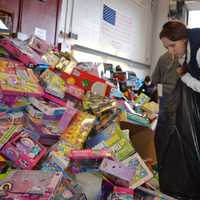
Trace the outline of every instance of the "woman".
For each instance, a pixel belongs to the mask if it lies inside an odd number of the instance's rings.
[[[160,184],[161,191],[179,199],[190,200],[200,200],[200,146],[200,81],[200,50],[200,29],[187,29],[184,24],[177,21],[170,21],[164,25],[160,34],[160,38],[164,46],[169,51],[158,61],[162,63],[157,66],[153,76],[153,82],[162,83],[164,87],[164,97],[161,103],[161,110],[156,131],[155,141],[158,160]],[[162,75],[160,71],[163,63],[169,63],[162,66],[166,69]],[[166,73],[172,75],[173,79],[169,79]],[[175,72],[175,71],[182,76],[180,80]],[[165,56],[165,62],[161,62]],[[187,68],[187,73],[183,74],[183,73]],[[173,84],[169,84],[171,80]],[[181,68],[178,67],[182,64]]]

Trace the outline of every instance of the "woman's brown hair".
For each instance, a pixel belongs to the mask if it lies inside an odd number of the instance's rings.
[[[172,41],[176,41],[184,39],[187,39],[188,37],[187,29],[185,25],[183,23],[176,21],[170,21],[164,24],[160,33],[160,38],[161,40],[164,36],[165,37]]]

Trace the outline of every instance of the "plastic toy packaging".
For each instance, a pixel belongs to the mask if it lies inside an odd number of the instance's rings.
[[[95,95],[91,93],[88,93],[84,96],[83,101],[83,106],[84,110],[90,110],[95,114],[97,115],[102,113],[103,112],[107,111],[107,110],[116,108],[117,104],[115,100],[112,100],[106,97],[101,96],[96,94],[97,95]]]
[[[133,176],[134,174],[134,169],[132,169],[124,165],[124,164],[117,161],[114,161],[107,158],[104,158],[99,168],[100,170],[106,178],[107,178],[114,184],[118,186],[127,187],[129,187]]]
[[[134,191],[132,189],[128,188],[118,187],[114,187],[113,193],[111,195],[108,199],[109,200],[134,200],[133,195],[134,195]]]
[[[62,181],[61,185],[59,186],[58,190],[55,195],[54,200],[87,200],[87,199],[84,193],[82,193],[80,185],[79,185],[74,181],[70,181],[65,178]]]
[[[94,172],[99,171],[99,167],[103,159],[104,158],[108,158],[113,159],[113,157],[112,153],[108,150],[100,149],[102,150],[87,149],[83,149],[85,150],[72,150],[69,155],[71,162],[70,166],[73,173],[88,172]]]
[[[114,134],[108,139],[103,142],[103,143],[107,149],[108,147],[112,152],[113,150],[114,155],[116,156],[117,160],[121,161],[125,159],[134,153],[135,151],[133,147],[129,141],[124,136],[121,129],[120,130],[119,126],[116,126]]]
[[[5,94],[12,95],[20,95],[25,96],[23,95],[35,96],[39,96],[43,95],[43,90],[38,83],[39,82],[37,78],[34,74],[32,70],[33,69],[26,68],[22,66],[14,67],[9,65],[7,66],[1,66],[0,71],[0,89],[5,96]]]
[[[139,187],[133,191],[135,192],[134,195],[134,200],[177,200],[174,198],[169,196],[162,193],[158,191],[154,191],[140,186],[141,187]]]
[[[82,99],[85,92],[83,89],[75,85],[66,84],[66,93],[80,100]]]
[[[28,44],[29,46],[30,47],[40,54],[44,54],[52,48],[52,46],[46,43],[47,42],[36,36],[35,35],[31,37]]]
[[[61,73],[61,77],[65,80],[66,80],[66,83],[70,85],[75,85],[84,90],[85,91],[90,91],[95,94],[99,94],[102,96],[108,96],[110,92],[111,88],[111,85],[110,85],[104,80],[98,77],[81,70],[77,68],[74,68],[71,74],[64,73]]]
[[[14,57],[23,63],[28,66],[31,65],[35,65],[39,64],[44,63],[39,55],[32,49],[27,45],[26,41],[24,42],[18,40],[16,39],[4,38],[0,40],[0,46],[2,46],[4,48]]]
[[[69,155],[72,149],[73,148],[69,146],[65,141],[61,140],[59,141],[51,148],[51,153],[50,151],[49,157],[51,161],[56,163],[58,165],[63,169],[66,169],[68,167],[69,161]]]
[[[71,123],[64,132],[61,137],[71,145],[78,148],[82,148],[82,147],[88,136],[94,124],[95,118],[94,116],[85,112],[78,112],[75,117],[72,121]]]
[[[26,128],[30,130],[32,135],[42,144],[46,146],[50,146],[54,144],[59,140],[61,132],[59,130],[58,126],[59,120],[50,120],[40,119],[34,118],[28,114],[26,118]]]
[[[142,93],[136,98],[135,103],[136,103],[140,105],[144,105],[142,104],[147,103],[150,101],[150,96],[149,98],[146,94]]]
[[[138,114],[135,114],[127,113],[127,119],[132,122],[136,124],[138,124],[146,127],[150,127],[150,122],[148,118],[146,117],[144,117]]]
[[[61,140],[60,140],[50,148],[49,154],[47,158],[43,161],[40,167],[40,168],[42,171],[46,171],[61,172],[65,178],[70,179],[71,181],[72,177],[71,174],[68,173],[67,169],[69,165],[70,161],[69,156],[68,156],[72,148],[73,147],[69,147],[65,141]]]
[[[0,149],[5,145],[16,132],[17,130],[17,126],[15,126],[13,122],[9,120],[5,119],[7,120],[0,120]]]
[[[14,165],[21,168],[22,169],[31,169],[35,167],[35,166],[46,153],[46,148],[36,141],[33,140],[28,132],[24,131],[22,131],[17,134],[15,134],[15,136],[5,144],[1,150],[1,153],[10,160],[13,161]]]
[[[151,101],[153,102],[149,102],[142,105],[142,109],[147,112],[152,113],[158,114],[159,110],[159,104],[156,104],[158,103]]]
[[[28,102],[26,98],[18,96],[7,95],[3,95],[2,98],[1,100],[0,98],[0,112],[7,112],[5,113],[16,112],[23,111],[29,104],[30,106],[30,102]]]
[[[40,76],[40,78],[43,82],[45,87],[45,91],[50,94],[51,94],[60,98],[64,98],[66,90],[65,85],[65,81],[59,76],[54,72],[52,70],[48,69],[44,71]]]
[[[58,126],[60,130],[61,131],[63,132],[68,126],[72,120],[75,116],[78,110],[75,108],[71,102],[67,102],[66,107],[66,109],[64,113],[59,122],[59,125]]]
[[[119,121],[120,110],[117,108],[112,108],[114,109],[110,109],[106,111],[99,115],[97,115],[97,119],[95,123],[95,125],[93,129],[96,133],[98,133],[105,129],[111,124],[115,122]]]
[[[138,153],[135,153],[135,154],[131,156],[122,162],[125,164],[125,165],[133,169],[134,169],[135,172],[130,185],[131,188],[134,189],[143,184],[152,178],[153,176],[152,172],[149,170],[147,166],[141,158]]]
[[[71,73],[74,67],[75,67],[77,63],[73,58],[69,58],[71,59],[69,60],[62,56],[59,61],[57,65],[55,67],[58,69],[67,73]]]
[[[99,76],[98,69],[98,68],[100,64],[91,62],[81,62],[77,64],[77,68],[78,68],[91,74],[97,76]]]
[[[8,177],[4,180],[0,181],[1,189],[2,190],[7,194],[3,199],[9,199],[32,200],[51,200],[53,197],[59,184],[61,183],[62,178],[62,174],[60,173],[50,172],[46,172],[35,170],[15,170],[10,173]]]
[[[44,101],[44,99],[40,98],[40,99],[32,97],[31,98],[30,96],[29,101],[32,105],[43,113],[48,116],[53,116],[53,115],[57,116],[59,115],[63,115],[63,112],[64,114],[66,108],[64,107],[66,106],[60,106],[57,104],[51,101]]]
[[[54,65],[58,64],[60,58],[59,57],[54,51],[49,51],[42,56],[42,60],[43,60],[48,64],[52,66],[56,66]]]

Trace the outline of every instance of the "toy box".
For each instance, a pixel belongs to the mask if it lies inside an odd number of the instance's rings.
[[[78,68],[83,71],[85,71],[95,76],[99,76],[98,69],[98,68],[100,64],[95,63],[91,62],[81,62],[77,64],[77,68]]]
[[[10,54],[18,60],[22,62],[23,63],[28,66],[29,65],[36,65],[42,63],[43,63],[40,56],[29,47],[28,46],[28,45],[20,41],[15,40],[17,39],[4,38],[0,40],[0,46],[1,46],[7,50]]]
[[[65,84],[65,81],[54,72],[57,71],[52,68],[50,68],[48,69],[42,73],[40,77],[41,79],[45,84],[46,90],[44,90],[48,93],[63,99],[65,95],[65,92],[70,95],[78,99],[82,99],[82,95],[83,97],[85,90],[77,86],[74,84]]]
[[[46,99],[48,100],[46,101],[51,101],[59,105],[64,107],[65,105],[66,107],[66,102],[63,100],[59,98],[57,98],[57,97],[52,95],[45,92],[44,93],[43,98]]]
[[[1,174],[1,170],[4,165],[5,165],[6,161],[6,160],[1,154],[0,157],[0,172]]]
[[[4,71],[7,67],[9,70],[8,72],[10,73],[14,73],[13,69],[16,67],[25,67],[24,64],[20,62],[10,58],[0,57],[0,62],[1,70],[3,69]]]
[[[70,158],[72,162],[71,162],[70,166],[73,173],[88,172],[92,172],[99,171],[99,167],[103,159],[104,158],[108,158],[113,159],[113,157],[112,153],[108,150],[103,149],[99,150],[89,149],[85,149],[81,150],[72,150],[69,155]]]
[[[79,86],[74,85],[66,84],[66,93],[80,100],[83,98],[84,93],[85,93],[83,89],[78,87]]]
[[[2,98],[2,103],[0,103],[1,104],[0,111],[1,112],[11,113],[12,112],[17,112],[25,110],[25,109],[29,104],[30,106],[30,102],[26,101],[28,100],[23,97],[19,96],[18,97],[14,96],[14,98],[12,95],[8,95],[7,97],[5,94]]]
[[[99,168],[102,173],[110,180],[116,185],[120,186],[129,187],[130,184],[133,176],[134,176],[135,171],[132,169],[119,162],[111,160],[107,158],[104,158]]]
[[[33,117],[38,119],[42,119],[43,115],[43,113],[37,109],[30,105],[26,107],[26,111]]]
[[[138,153],[135,153],[135,154],[131,156],[122,162],[125,164],[125,165],[133,169],[134,169],[135,173],[132,179],[130,186],[133,190],[134,189],[143,184],[152,178],[153,176],[152,172],[150,171],[144,162],[141,158]]]
[[[140,186],[140,188],[139,186],[136,190],[135,188],[134,200],[177,200],[174,198],[169,196],[162,193],[158,191],[154,191]]]
[[[17,126],[13,125],[12,122],[8,122],[7,120],[2,121],[1,119],[0,123],[1,121],[0,130],[0,149],[5,145],[16,132],[17,130]]]
[[[83,98],[83,106],[84,110],[90,110],[96,115],[98,115],[111,109],[115,109],[117,105],[117,102],[114,100],[109,99],[111,98],[101,96],[101,95],[96,94],[96,95],[93,94],[88,92]]]
[[[58,127],[59,120],[55,119],[56,120],[52,119],[39,119],[39,120],[29,115],[27,115],[26,120],[26,127],[31,130],[34,135],[34,138],[38,138],[38,141],[42,144],[46,146],[50,146],[54,144],[59,140],[60,136],[61,133],[59,128]]]
[[[28,44],[30,47],[40,54],[44,54],[52,48],[52,46],[48,44],[47,43],[47,42],[41,39],[34,35],[34,36],[31,37]]]
[[[74,175],[73,175],[67,171],[70,161],[69,156],[68,156],[70,152],[72,149],[72,147],[68,146],[66,142],[62,140],[60,140],[50,148],[48,157],[43,161],[40,169],[44,171],[49,171],[60,172],[62,173],[64,177],[70,180],[71,180],[73,176],[74,179]]]
[[[119,115],[120,111],[117,109],[109,109],[111,110],[107,110],[107,111],[102,113],[101,115],[97,115],[97,119],[95,123],[95,125],[93,129],[96,133],[98,133],[105,129],[107,127],[111,124],[116,122],[119,121]]]
[[[27,96],[25,95],[32,96],[42,96],[43,94],[43,90],[38,83],[38,79],[37,78],[34,74],[32,70],[24,67],[12,67],[6,66],[8,67],[1,67],[0,70],[0,91],[5,95],[18,95]]]
[[[135,103],[142,105],[145,103],[149,102],[150,100],[150,96],[149,98],[146,94],[142,93],[136,98]]]
[[[58,126],[61,132],[63,132],[69,125],[72,120],[75,116],[78,111],[74,106],[69,103],[67,103],[65,112],[64,113],[59,122]]]
[[[48,102],[43,100],[42,98],[40,99],[32,97],[30,97],[29,100],[30,103],[39,110],[46,115],[63,115],[63,112],[64,114],[66,108],[64,106],[60,106],[52,102],[48,101]]]
[[[136,114],[127,113],[127,117],[128,121],[132,122],[133,123],[147,127],[150,127],[150,122],[148,118],[140,115]]]
[[[68,181],[67,179],[63,179],[63,180],[54,198],[54,200],[87,200],[86,196],[85,195],[82,191],[80,185],[78,184],[74,181]]]
[[[5,180],[0,181],[1,188],[5,188],[6,189],[7,195],[5,199],[8,198],[12,199],[29,200],[51,200],[53,197],[62,179],[62,174],[60,173],[51,172],[47,172],[36,170],[16,170],[11,173]]]
[[[134,153],[135,151],[132,145],[131,144],[123,134],[121,128],[120,130],[119,126],[116,126],[114,130],[113,134],[111,134],[106,140],[105,133],[104,135],[105,139],[95,146],[94,147],[95,149],[102,148],[107,148],[111,150],[114,154],[117,160],[121,161],[125,159]]]
[[[65,80],[67,84],[71,85],[75,85],[82,89],[86,91],[90,91],[95,94],[98,94],[104,96],[108,96],[110,92],[111,88],[111,86],[104,80],[98,77],[88,73],[79,69],[75,68],[72,72],[73,73],[69,74],[63,72],[61,75],[61,77]]]
[[[76,68],[77,62],[72,56],[72,55],[67,52],[58,52],[60,53],[53,51],[49,51],[43,55],[42,58],[45,61],[55,69],[71,74],[72,71],[75,66]]]
[[[66,169],[68,166],[70,158],[69,157],[70,153],[73,148],[68,145],[65,141],[61,140],[59,141],[54,145],[53,145],[49,154],[49,157],[51,161],[53,161],[63,169]]]
[[[132,189],[128,188],[118,187],[114,187],[113,192],[109,198],[107,199],[110,200],[134,200],[134,191]]]
[[[59,165],[48,158],[48,159],[43,162],[42,163],[40,167],[40,170],[46,172],[57,172],[62,173],[64,178],[66,178],[70,180],[73,178],[75,178],[70,176],[72,174],[69,174],[66,170],[62,169]]]
[[[71,145],[78,148],[81,148],[86,140],[94,124],[95,118],[94,116],[85,112],[78,111],[74,119],[64,132],[61,137],[63,139],[69,143]]]
[[[101,196],[97,199],[102,200],[107,200],[112,193],[113,191],[113,189],[115,185],[109,180],[104,176],[102,180],[101,189],[100,195],[98,196]]]
[[[142,105],[142,109],[147,112],[151,113],[158,114],[159,110],[159,104],[158,104],[155,102],[151,101],[151,102],[146,103]]]
[[[50,94],[60,98],[62,98],[60,99],[64,98],[66,90],[65,83],[65,81],[59,76],[54,72],[52,70],[48,69],[44,71],[40,76],[40,78],[44,84],[45,88],[45,91]]]
[[[42,56],[42,60],[48,64],[52,66],[56,66],[58,63],[60,59],[60,57],[53,51],[49,51],[47,52]]]
[[[10,140],[5,144],[1,150],[1,153],[6,157],[12,161],[13,161],[14,164],[22,169],[31,169],[35,167],[35,166],[46,153],[46,148],[44,147],[40,144],[32,139],[29,134],[25,131],[21,131],[20,133],[16,135]]]
[[[109,139],[110,138],[111,138],[114,133],[116,128],[116,124],[114,123],[111,124],[106,128],[102,131],[100,132],[96,135],[89,137],[87,141],[86,142],[86,147],[88,148],[92,148],[99,144],[100,143]]]
[[[62,54],[61,57],[59,61],[56,65],[55,67],[59,70],[70,74],[72,71],[75,66],[76,68],[77,62],[69,53],[70,56],[69,57],[65,54],[68,52],[65,52],[63,56]]]

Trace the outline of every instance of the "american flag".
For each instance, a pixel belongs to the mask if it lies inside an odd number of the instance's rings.
[[[115,25],[116,21],[116,10],[113,9],[104,4],[103,11],[103,20],[113,25]]]

